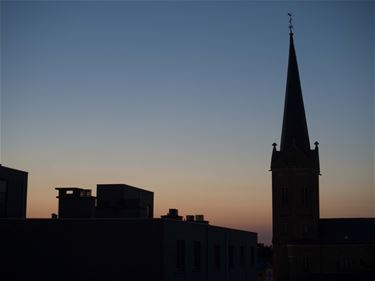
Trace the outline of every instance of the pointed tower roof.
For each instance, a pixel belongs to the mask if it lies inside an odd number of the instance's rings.
[[[280,151],[287,151],[290,147],[295,146],[304,151],[310,151],[310,144],[303,100],[296,55],[293,38],[293,33],[291,29],[289,35],[290,36],[289,57],[287,79],[286,87],[284,111],[281,140]]]

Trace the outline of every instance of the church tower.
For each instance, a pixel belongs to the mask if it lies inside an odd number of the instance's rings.
[[[271,162],[272,180],[273,235],[274,260],[273,264],[274,270],[274,281],[289,281],[289,259],[294,257],[288,256],[288,245],[304,242],[318,240],[319,208],[319,177],[320,173],[318,143],[315,141],[315,148],[311,149],[310,144],[303,100],[292,29],[290,24],[289,42],[289,56],[282,130],[280,147],[278,151],[274,142]]]

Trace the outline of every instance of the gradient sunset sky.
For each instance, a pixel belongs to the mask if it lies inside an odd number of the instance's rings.
[[[55,187],[72,186],[95,189],[97,183],[126,183],[155,192],[155,213],[157,218],[171,208],[178,208],[181,214],[203,214],[212,224],[259,232],[259,241],[271,243],[271,175],[269,171],[272,143],[280,141],[289,43],[287,12],[293,12],[294,37],[311,142],[319,141],[321,165],[320,190],[321,217],[373,217],[374,210],[374,3],[355,1],[257,2],[246,1],[1,1],[1,164],[29,172],[27,217],[48,217],[58,210]]]

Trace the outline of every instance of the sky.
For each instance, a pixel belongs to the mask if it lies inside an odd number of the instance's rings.
[[[293,12],[294,36],[311,144],[319,140],[321,168],[320,187],[320,217],[374,217],[374,3],[358,1],[285,1],[265,2],[243,1],[1,1],[1,137],[1,164],[29,172],[27,217],[48,217],[57,210],[56,187],[76,186],[95,190],[98,183],[124,183],[154,191],[155,217],[166,214],[169,208],[178,208],[181,215],[204,214],[211,224],[258,232],[260,242],[270,243],[272,217],[270,160],[273,142],[280,143],[289,44],[287,12]]]

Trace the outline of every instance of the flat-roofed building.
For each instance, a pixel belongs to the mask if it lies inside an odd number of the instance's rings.
[[[177,280],[192,281],[249,281],[256,280],[256,249],[257,237],[256,233],[215,226],[203,223],[169,219],[127,219],[121,218],[107,219],[70,219],[54,219],[0,220],[0,231],[2,239],[7,243],[0,243],[0,260],[1,268],[0,279],[16,281],[22,280],[55,281],[80,281],[84,280],[97,281],[110,280],[151,281],[173,281]]]
[[[91,189],[84,189],[76,187],[59,187],[55,188],[58,192],[58,218],[91,218],[95,216],[95,197],[91,195]]]
[[[28,173],[23,171],[18,170],[3,166],[0,163],[0,218],[26,218],[27,192],[27,187]]]
[[[96,217],[101,218],[153,218],[154,198],[153,192],[136,187],[125,184],[97,184],[97,198]]]

